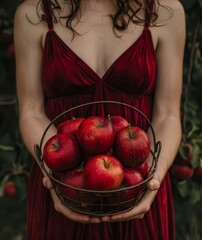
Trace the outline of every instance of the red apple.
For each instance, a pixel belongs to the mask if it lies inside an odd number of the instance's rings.
[[[170,170],[171,174],[178,180],[181,181],[190,179],[193,175],[194,174],[194,170],[191,165],[192,164],[185,163],[180,165],[180,164],[175,163],[171,166]]]
[[[75,137],[71,134],[56,134],[49,139],[44,146],[43,157],[44,155],[44,160],[48,167],[52,170],[58,172],[63,172],[71,169],[75,167],[81,162],[81,158],[80,149],[77,141]]]
[[[84,163],[88,161],[92,156],[93,155],[86,154],[83,150],[81,154],[82,154],[82,159]],[[110,151],[105,154],[107,155],[113,155],[113,149],[110,149]]]
[[[140,172],[144,179],[145,177],[146,179],[148,172],[148,162],[146,161],[145,160],[142,164],[136,167],[136,170]]]
[[[124,174],[123,185],[124,187],[128,187],[136,185],[142,182],[144,179],[141,173],[135,169],[129,168],[125,168],[124,170]],[[137,197],[140,192],[140,188],[143,186],[139,186],[125,191],[123,195],[123,199],[126,200],[128,200]]]
[[[150,142],[147,133],[139,127],[127,125],[129,126],[123,128],[117,132],[114,146],[113,151],[114,151],[114,155],[120,160],[124,167],[134,168],[140,165],[148,158],[150,151]]]
[[[114,141],[115,135],[112,123],[106,118],[99,116],[91,116],[93,117],[86,118],[80,125],[77,132],[77,136],[79,143],[84,151],[89,155],[104,154],[105,154],[110,151],[113,145]]]
[[[53,172],[53,177],[58,180],[61,181],[62,181],[63,178],[65,173],[67,172]]]
[[[73,119],[69,119],[59,124],[57,128],[57,133],[66,133],[77,134],[77,131],[79,126],[84,119],[85,118],[71,118]]]
[[[141,195],[143,189],[144,189],[143,185],[137,186],[134,185],[136,185],[142,182],[144,179],[140,172],[135,169],[131,168],[124,168],[124,176],[122,184],[122,187],[125,188],[134,186],[133,188],[129,189],[125,189],[127,190],[119,192],[113,194],[108,197],[107,198],[108,202],[113,204],[118,203],[116,204],[120,203],[121,207],[127,208],[134,204],[136,202],[136,198]]]
[[[81,167],[76,167],[76,168],[70,171],[67,171],[64,175],[61,181],[65,184],[70,185],[70,186],[78,188],[85,189],[85,183],[83,173],[83,171]],[[64,195],[72,199],[79,200],[78,191],[72,188],[63,186],[61,189],[63,194]]]
[[[194,170],[194,175],[193,173],[194,177],[201,178],[202,180],[202,167],[196,167]]]
[[[70,171],[67,171],[64,175],[61,181],[65,184],[70,186],[75,187],[75,189],[67,186],[62,186],[61,190],[63,195],[64,196],[70,198],[71,200],[75,200],[80,202],[83,203],[90,204],[95,202],[99,199],[93,193],[89,193],[78,189],[86,189],[86,186],[82,167],[76,167],[76,168]]]
[[[201,184],[202,180],[202,168],[200,165],[198,168],[197,166],[194,170],[193,177],[194,181],[195,181],[199,184]]]
[[[86,162],[86,163],[84,167],[84,174],[86,182],[87,185],[89,189],[94,190],[111,190],[120,188],[122,183],[123,177],[123,167],[119,160],[113,156],[111,155],[97,155],[92,157]]]
[[[113,116],[109,116],[109,118],[113,125],[115,133],[116,133],[121,129],[124,127],[127,127],[129,123],[124,117],[115,115]]]
[[[10,181],[6,183],[3,189],[3,191],[4,195],[10,198],[15,198],[17,195],[17,191],[12,181]]]

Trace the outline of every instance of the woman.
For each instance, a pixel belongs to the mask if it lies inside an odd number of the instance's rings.
[[[50,120],[65,110],[82,103],[98,100],[112,100],[124,102],[132,105],[144,112],[151,121],[155,131],[157,139],[161,141],[163,146],[156,173],[147,186],[148,190],[146,195],[136,207],[125,213],[102,217],[92,217],[75,212],[62,205],[55,193],[48,178],[42,174],[37,164],[33,163],[29,184],[27,212],[27,240],[94,239],[118,239],[171,240],[175,239],[174,218],[172,196],[168,170],[173,161],[179,145],[181,136],[181,130],[179,114],[182,78],[182,71],[185,34],[185,22],[183,9],[179,1],[175,0],[148,1],[126,0],[57,0],[25,0],[18,8],[15,16],[14,33],[16,53],[17,86],[20,114],[20,127],[22,136],[29,151],[34,156],[34,144],[39,143],[41,137]],[[128,120],[147,130],[147,124],[136,114],[125,107],[108,105],[80,110],[74,114],[83,115],[102,114],[106,112],[127,116]],[[47,134],[45,141],[57,132],[53,126]]]

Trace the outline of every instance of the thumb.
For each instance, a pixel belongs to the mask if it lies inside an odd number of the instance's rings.
[[[52,182],[50,181],[50,177],[49,179],[46,175],[44,178],[43,176],[43,185],[48,189],[53,189],[54,188]]]
[[[157,179],[153,178],[149,181],[148,181],[147,185],[146,185],[149,190],[152,191],[158,190],[160,187],[160,183]]]

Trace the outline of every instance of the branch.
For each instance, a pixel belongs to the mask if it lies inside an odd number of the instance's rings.
[[[17,99],[13,99],[8,101],[3,100],[1,101],[0,99],[0,106],[3,105],[3,106],[6,105],[15,105],[17,101],[15,100]]]
[[[14,147],[10,146],[0,145],[0,151],[13,151],[16,149]]]

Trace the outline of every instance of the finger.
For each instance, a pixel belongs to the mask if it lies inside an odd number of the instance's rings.
[[[129,219],[133,219],[137,217],[136,216],[140,215],[138,214],[134,214],[136,213],[132,210],[127,212],[119,214],[118,214],[111,216],[110,220],[107,221],[114,221],[112,222],[117,221],[124,221]]]
[[[109,216],[103,216],[102,218],[102,222],[107,222],[111,221],[111,217]]]
[[[45,176],[44,178],[43,176],[43,181],[42,181],[44,186],[49,189],[53,189],[54,188],[49,178]]]
[[[138,206],[136,206],[136,207],[131,210],[130,210],[127,212],[122,213],[114,215],[111,216],[109,220],[109,218],[104,220],[108,221],[107,222],[111,221],[115,222],[113,221],[123,221],[131,219],[138,218],[138,216],[143,214],[144,211]]]
[[[97,217],[91,217],[85,214],[81,214],[74,211],[63,205],[62,204],[62,209],[61,209],[63,214],[67,217],[74,221],[78,222],[87,223],[100,223],[101,221],[101,219]]]
[[[105,222],[122,222],[128,220],[126,221],[136,219],[142,219],[143,218],[145,214],[138,214],[140,215],[133,216],[129,218],[128,216],[128,218],[124,218],[118,219],[118,218],[114,220],[113,218],[109,218],[109,219],[102,221]]]
[[[100,218],[90,217],[90,221],[89,219],[90,223],[101,223],[101,219]]]
[[[53,199],[54,205],[56,211],[62,214],[66,217],[72,220],[73,221],[81,222],[84,223],[88,223],[89,221],[89,217],[86,215],[77,214],[67,207],[62,204],[60,200],[57,196],[54,190],[51,190],[51,194]]]
[[[149,190],[152,191],[158,190],[160,187],[160,183],[157,179],[153,178],[149,181],[148,182],[146,185]]]
[[[131,210],[130,211],[119,214],[113,215],[111,218],[112,221],[120,221],[134,219],[138,218],[142,218],[146,212],[148,212],[150,208],[150,206],[153,201],[157,191],[152,191],[152,193],[149,189],[143,197],[139,204],[137,205]]]
[[[54,203],[55,210],[59,212],[65,216],[66,217],[73,221],[79,222],[82,223],[99,223],[102,221],[98,218],[92,217],[92,218],[87,215],[78,213],[70,209],[62,204],[60,200],[57,196],[54,190],[51,190],[51,193]]]
[[[93,217],[87,216],[89,215],[82,214],[75,212],[67,207],[62,205],[61,207],[61,211],[60,212],[65,215],[65,216],[73,221],[79,222],[82,223],[100,223],[101,221],[101,219]]]
[[[147,191],[138,205],[136,206],[131,210],[127,212],[125,212],[121,214],[117,214],[110,217],[111,216],[104,216],[102,219],[102,221],[106,222],[115,221],[121,221],[134,219],[139,219],[143,218],[145,213],[149,210],[150,206],[148,203],[153,201],[155,195],[160,186],[160,182],[157,179],[153,178],[147,183]],[[150,193],[153,192],[154,194]]]
[[[70,209],[62,205],[61,205],[60,209],[60,213],[61,213],[65,216],[73,221],[84,223],[89,223],[90,221],[90,220],[89,216],[80,214],[78,214],[74,212]]]

